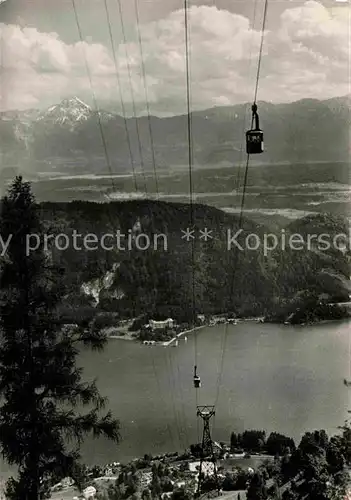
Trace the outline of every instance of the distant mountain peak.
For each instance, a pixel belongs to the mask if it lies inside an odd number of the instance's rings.
[[[90,106],[85,103],[80,99],[75,96],[71,98],[67,98],[63,100],[58,104],[52,106],[39,116],[38,120],[49,120],[54,123],[62,125],[67,124],[73,126],[75,123],[87,120],[92,114],[92,110]]]
[[[89,158],[89,167],[93,173],[105,173],[104,146],[105,140],[111,156],[111,160],[117,171],[125,172],[132,167],[134,148],[139,144],[144,150],[143,157],[145,168],[154,168],[153,155],[161,169],[188,163],[188,140],[186,132],[186,115],[176,115],[162,118],[150,116],[150,124],[153,134],[151,143],[145,117],[137,117],[141,127],[136,127],[132,117],[126,121],[107,104],[105,109],[95,109],[76,96],[70,96],[59,103],[41,111],[21,112],[8,112],[0,114],[0,131],[5,140],[2,145],[2,153],[6,153],[6,163],[3,167],[21,163],[18,158],[37,162],[39,169],[43,160],[49,165],[49,159],[53,166],[48,168],[59,168],[66,173],[70,172],[72,159],[75,171],[83,168],[81,161]],[[272,104],[259,101],[258,107],[267,147],[264,155],[252,159],[256,164],[263,163],[289,164],[317,162],[348,162],[350,157],[350,130],[351,118],[350,95],[322,101],[309,99],[291,103]],[[212,166],[221,164],[238,165],[242,163],[242,147],[245,139],[243,125],[248,126],[251,103],[232,106],[218,107],[191,113],[197,142],[194,148],[194,162],[198,165]],[[347,182],[349,171],[345,171],[343,184]]]
[[[65,99],[61,102],[61,106],[71,107],[73,106],[77,106],[82,107],[88,110],[88,111],[92,111],[91,107],[85,103],[80,99],[76,96],[73,97],[69,99]]]

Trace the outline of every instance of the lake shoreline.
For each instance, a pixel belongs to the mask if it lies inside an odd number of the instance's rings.
[[[351,319],[350,315],[349,317],[334,319],[328,319],[311,322],[305,323],[293,323],[283,322],[267,321],[263,322],[266,324],[279,325],[285,326],[304,327],[308,327],[321,325],[333,323],[339,323],[343,322],[348,321]]]
[[[169,340],[165,341],[158,341],[154,344],[156,345],[169,346],[179,338],[187,334],[193,333],[195,331],[206,327],[210,325],[205,324],[207,325],[203,325],[187,330],[183,331],[177,334]],[[129,334],[121,335],[112,335],[108,336],[108,339],[119,340],[142,342],[144,342],[140,340],[132,334],[128,333]]]
[[[170,339],[166,341],[156,341],[154,345],[161,345],[166,347],[169,346],[178,339],[187,334],[190,334],[194,332],[202,329],[208,327],[218,326],[220,323],[213,325],[206,323],[184,331],[180,332]],[[135,335],[136,332],[127,332],[123,335],[108,335],[108,339],[119,340],[131,341],[142,342]],[[221,323],[226,325],[231,324],[235,325],[236,324],[246,322],[255,322],[259,323],[263,322],[263,317],[250,317],[246,318],[241,318],[236,320],[236,323]]]
[[[193,333],[193,332],[204,328],[209,325],[201,325],[179,333],[177,335],[168,341],[160,343],[161,344],[166,347],[167,346],[171,345],[174,342],[179,338],[187,334]]]
[[[350,320],[350,317],[335,319],[328,319],[306,323],[295,323],[297,324],[271,321],[264,321],[264,317],[250,317],[246,318],[237,318],[235,323],[220,323],[213,325],[207,323],[181,332],[170,339],[165,341],[155,341],[155,346],[162,346],[166,347],[171,346],[180,338],[188,334],[192,334],[196,331],[203,329],[207,327],[211,328],[215,326],[223,325],[227,326],[230,325],[234,326],[243,323],[253,323],[264,324],[281,325],[287,327],[295,327],[308,328],[310,327],[328,324],[339,323]],[[144,343],[134,334],[137,332],[128,332],[128,331],[122,335],[108,335],[108,340],[114,340],[133,341],[139,343]]]

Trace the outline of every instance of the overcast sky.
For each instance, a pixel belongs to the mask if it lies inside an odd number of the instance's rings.
[[[135,0],[120,0],[123,14],[122,23],[117,0],[75,0],[83,42],[81,42],[73,8],[73,0],[0,0],[1,63],[1,109],[22,109],[48,106],[75,95],[92,105],[94,94],[99,106],[107,108],[110,102],[121,111],[121,94],[128,113],[132,111],[132,96],[137,103],[138,109],[145,109],[145,88],[142,76],[141,53],[136,30]],[[306,97],[325,98],[349,94],[350,22],[350,3],[333,0],[269,0],[268,12],[258,97],[260,101],[287,102]],[[192,109],[201,109],[215,105],[229,105],[253,100],[253,96],[264,6],[264,0],[191,0],[189,6],[191,57]],[[151,112],[158,115],[182,113],[186,103],[184,5],[183,0],[138,0],[143,59],[147,78],[147,92]],[[117,72],[114,61],[106,14],[105,1],[111,21],[113,41],[117,58]]]

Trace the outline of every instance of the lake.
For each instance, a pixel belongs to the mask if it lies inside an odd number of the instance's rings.
[[[298,440],[305,431],[324,428],[332,435],[347,417],[347,410],[351,407],[350,394],[342,380],[350,377],[350,320],[303,327],[287,326],[247,322],[228,326],[222,376],[216,409],[213,433],[214,440],[229,440],[230,432],[256,428],[284,433]],[[178,347],[147,346],[124,340],[110,340],[107,348],[101,354],[83,350],[79,363],[85,368],[85,378],[90,379],[97,377],[100,390],[109,400],[109,406],[121,422],[122,442],[117,446],[103,440],[87,441],[82,449],[87,464],[102,464],[112,461],[126,461],[144,454],[183,449],[197,441],[202,426],[196,419],[196,398],[192,380],[196,345],[198,372],[202,380],[202,387],[199,392],[198,403],[213,405],[216,401],[222,349],[225,338],[225,324],[214,327],[207,327],[188,336],[187,342],[180,340]],[[9,470],[3,463],[1,468],[3,473]]]
[[[229,440],[230,432],[255,428],[283,432],[298,440],[306,430],[323,428],[332,433],[343,423],[351,406],[349,393],[342,380],[349,377],[350,364],[349,349],[351,336],[350,321],[303,327],[298,327],[245,322],[228,326],[221,387],[219,392],[213,434],[215,440]],[[98,385],[110,401],[110,408],[121,421],[123,440],[118,447],[109,443],[95,441],[94,446],[87,444],[85,450],[90,463],[104,463],[114,460],[127,460],[144,454],[184,448],[196,441],[199,430],[196,415],[196,397],[192,379],[195,359],[195,340],[197,345],[197,363],[203,386],[199,391],[198,404],[214,404],[216,400],[222,348],[225,337],[225,325],[205,328],[188,336],[188,341],[179,341],[178,347],[146,346],[122,340],[111,340],[102,355],[84,351],[81,360],[88,378],[98,377]]]

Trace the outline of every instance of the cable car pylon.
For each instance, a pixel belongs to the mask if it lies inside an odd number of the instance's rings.
[[[210,421],[215,414],[215,406],[197,406],[197,417],[202,419],[203,423],[203,431],[200,462],[198,481],[198,485],[196,495],[197,499],[202,493],[206,493],[203,489],[204,481],[206,477],[211,477],[213,481],[219,497],[220,493],[220,489],[217,470],[217,460],[214,451],[212,437],[211,438]]]

